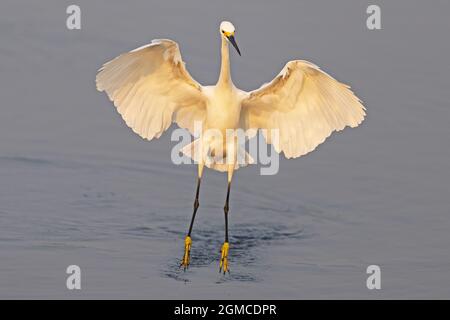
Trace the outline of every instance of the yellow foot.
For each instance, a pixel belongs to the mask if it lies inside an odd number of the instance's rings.
[[[184,253],[180,266],[180,268],[183,267],[184,271],[188,268],[190,261],[190,253],[192,241],[190,236],[186,236],[185,241],[185,246]]]
[[[229,273],[228,263],[228,259],[229,243],[228,242],[224,242],[224,243],[221,250],[221,256],[219,272],[222,272],[223,270],[224,275],[227,271]]]

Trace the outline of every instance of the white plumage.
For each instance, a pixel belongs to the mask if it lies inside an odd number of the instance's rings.
[[[225,208],[225,241],[222,247],[220,267],[224,272],[228,271],[228,217],[230,188],[233,171],[239,167],[254,162],[234,138],[227,141],[226,129],[244,129],[250,137],[261,128],[268,144],[272,143],[275,150],[289,158],[299,157],[313,150],[333,132],[341,130],[347,126],[356,127],[364,120],[365,109],[359,100],[347,86],[337,81],[310,62],[298,60],[288,62],[276,79],[249,93],[234,87],[230,74],[229,43],[241,54],[234,38],[235,28],[230,22],[225,21],[220,24],[221,44],[221,68],[218,82],[212,86],[202,86],[191,77],[185,67],[178,45],[170,40],[155,40],[150,44],[121,55],[103,65],[96,77],[97,89],[106,92],[129,127],[143,138],[150,140],[158,137],[174,122],[194,134],[194,123],[201,123],[203,130],[200,137],[181,151],[198,162],[198,182],[193,215],[188,233],[185,239],[185,251],[181,264],[185,269],[189,266],[191,245],[192,241],[190,237],[194,220],[198,207],[200,184],[204,165],[219,171],[228,171],[228,186]],[[206,133],[215,130],[221,133],[221,140]],[[279,139],[272,139],[273,129],[278,133]]]
[[[242,101],[242,112],[245,128],[266,128],[270,134],[271,129],[279,129],[279,140],[274,145],[274,149],[278,152],[283,152],[287,158],[295,158],[303,155],[313,150],[327,138],[334,131],[340,131],[347,126],[356,127],[364,120],[365,110],[360,101],[347,86],[337,81],[313,64],[306,61],[297,60],[288,62],[278,76],[269,83],[264,85],[260,88],[249,93],[247,97]],[[267,142],[272,144],[269,133],[265,136]]]
[[[206,114],[206,99],[204,95],[202,86],[195,81],[186,70],[177,44],[170,40],[154,40],[151,44],[141,47],[119,56],[103,65],[96,78],[97,87],[98,91],[105,91],[114,104],[128,126],[136,133],[142,137],[149,140],[157,138],[175,121],[180,127],[185,128],[193,132],[193,124],[195,120],[204,121]]]
[[[359,100],[347,86],[337,81],[310,62],[298,60],[288,62],[277,77],[257,90],[246,92],[236,88],[229,77],[228,42],[223,36],[221,77],[215,86],[202,86],[192,78],[186,69],[176,42],[169,40],[155,40],[150,44],[121,55],[106,64],[100,69],[96,79],[98,90],[106,92],[129,127],[143,138],[150,140],[158,137],[174,122],[194,133],[194,121],[200,121],[205,129],[216,128],[220,130],[227,129],[269,129],[265,135],[267,143],[272,143],[270,136],[270,129],[279,129],[279,141],[273,145],[276,152],[283,152],[287,158],[299,157],[313,150],[333,132],[341,130],[347,126],[356,127],[364,120],[365,109]],[[225,166],[210,166],[224,172]]]

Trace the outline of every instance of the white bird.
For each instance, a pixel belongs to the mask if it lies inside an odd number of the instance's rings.
[[[241,55],[235,40],[235,27],[229,21],[223,21],[220,25],[221,47],[221,62],[220,75],[216,84],[211,86],[203,86],[193,79],[186,69],[177,43],[170,40],[154,40],[149,44],[121,55],[103,65],[96,77],[97,90],[105,92],[114,104],[128,126],[141,137],[149,140],[159,137],[174,121],[179,127],[187,129],[193,134],[195,121],[202,124],[203,132],[210,129],[218,130],[223,133],[228,129],[241,129],[255,133],[257,129],[278,130],[279,139],[272,139],[270,134],[264,134],[267,143],[272,144],[277,152],[283,152],[286,158],[296,158],[311,152],[333,132],[342,130],[345,126],[356,127],[364,120],[365,108],[348,86],[339,82],[309,62],[301,60],[290,61],[272,81],[253,91],[247,92],[234,87],[230,73],[229,42]],[[184,153],[198,162],[198,175],[193,214],[185,242],[185,250],[181,263],[185,270],[190,265],[191,233],[196,213],[199,206],[199,191],[204,166],[228,173],[228,186],[224,210],[225,220],[225,240],[222,246],[219,271],[229,272],[228,261],[229,240],[228,235],[228,218],[230,189],[233,171],[239,167],[252,162],[251,157],[241,150],[235,139],[220,141],[202,134],[198,139],[183,149]],[[238,157],[244,155],[243,161],[238,161]],[[196,152],[196,147],[200,147],[201,153]]]

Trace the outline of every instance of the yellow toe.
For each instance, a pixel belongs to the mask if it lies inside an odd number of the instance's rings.
[[[192,241],[190,236],[186,236],[185,241],[185,245],[184,254],[181,262],[180,267],[183,267],[185,271],[188,267],[190,262],[190,253]]]
[[[228,261],[228,260],[229,243],[224,241],[224,243],[222,246],[221,253],[220,266],[219,271],[223,271],[224,275],[227,272],[229,272]]]

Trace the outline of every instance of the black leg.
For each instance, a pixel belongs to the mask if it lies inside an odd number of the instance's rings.
[[[228,242],[228,221],[229,203],[229,199],[231,184],[231,182],[228,182],[227,194],[226,198],[226,202],[224,207],[225,225],[225,242]]]
[[[199,195],[201,180],[201,179],[199,176],[197,183],[196,196],[195,196],[193,213],[190,224],[187,236],[190,236],[192,231],[195,218],[199,205]]]
[[[198,179],[197,184],[196,194],[194,202],[194,207],[192,216],[189,228],[187,235],[185,239],[185,248],[183,257],[180,266],[181,268],[182,266],[185,271],[188,267],[190,262],[190,254],[191,246],[192,242],[191,235],[196,214],[199,207],[199,194],[201,181],[201,177],[199,175]]]
[[[229,198],[231,185],[231,181],[229,181],[228,184],[227,192],[226,201],[224,208],[225,224],[225,240],[221,250],[221,258],[219,268],[219,272],[223,272],[224,273],[229,272],[228,263],[229,240],[228,235],[228,224],[229,202]]]

